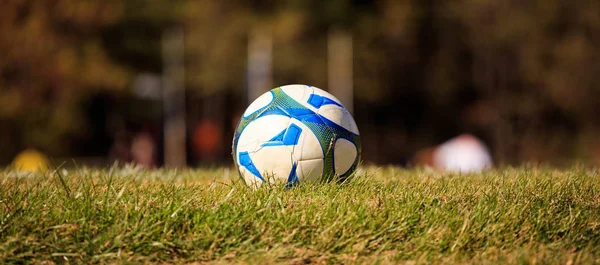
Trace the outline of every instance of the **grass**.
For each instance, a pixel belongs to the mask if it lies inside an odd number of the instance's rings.
[[[284,264],[392,263],[421,264],[455,263],[490,264],[579,264],[600,263],[600,178],[597,171],[580,168],[561,170],[537,168],[509,168],[480,174],[464,175],[442,174],[421,170],[411,171],[390,167],[381,168],[367,167],[352,181],[343,185],[333,184],[300,185],[291,189],[276,187],[249,190],[239,182],[233,170],[223,169],[174,171],[170,170],[143,170],[130,167],[123,168],[58,170],[56,174],[20,176],[8,170],[0,173],[0,263],[77,263],[202,263],[225,264],[235,263]]]

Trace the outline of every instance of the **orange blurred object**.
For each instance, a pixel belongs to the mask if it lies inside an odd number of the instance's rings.
[[[216,155],[219,149],[221,134],[222,136],[222,131],[213,120],[205,119],[200,122],[196,127],[194,131],[193,137],[193,141],[194,147],[196,154],[202,158],[212,160]]]

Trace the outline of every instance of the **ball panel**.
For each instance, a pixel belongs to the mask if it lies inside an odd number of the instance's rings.
[[[321,108],[323,106],[329,105],[333,105],[337,106],[341,108],[345,108],[342,105],[327,97],[312,93],[309,97],[307,103],[317,109]]]
[[[344,109],[344,117],[342,120],[342,127],[343,127],[347,129],[357,135],[360,135],[360,133],[357,125],[355,121],[350,112],[346,109]]]
[[[280,88],[281,94],[285,97],[281,98],[277,98],[276,104],[285,112],[293,116],[299,116],[317,112],[317,109],[308,104],[309,97],[311,96],[313,91],[313,87],[302,85],[288,85]]]
[[[286,185],[286,189],[287,188],[291,187],[299,183],[298,170],[297,168],[298,164],[297,162],[294,162],[291,170],[287,179]]]
[[[294,146],[298,144],[300,136],[303,130],[296,124],[290,123],[290,125],[268,141],[262,144],[261,143],[261,147],[270,146]]]
[[[326,105],[328,106],[323,106],[319,109],[318,113],[327,119],[341,126],[347,130],[355,134],[359,135],[358,128],[351,114],[344,108],[340,107],[336,105]]]
[[[265,177],[286,178],[291,169],[291,155],[293,152],[293,146],[288,145],[289,137],[284,141],[278,141],[277,136],[280,135],[285,139],[285,133],[288,129],[290,121],[290,117],[279,115],[271,115],[258,118],[249,123],[240,134],[235,151],[237,162],[241,168],[240,171],[247,184],[249,179],[257,179],[260,181],[266,181]]]
[[[248,107],[243,114],[243,117],[247,117],[259,110],[265,107],[272,102],[274,98],[272,93],[270,92],[266,92],[251,103]]]
[[[334,148],[334,168],[336,175],[341,175],[346,174],[355,162],[358,154],[357,147],[353,143],[346,139],[341,138],[336,141]]]
[[[259,118],[249,123],[240,134],[236,149],[236,153],[243,151],[256,151],[263,144],[269,141],[272,137],[277,135],[286,129],[290,121],[290,118],[282,115],[271,115]]]
[[[252,160],[263,177],[264,180],[273,183],[273,182],[277,183],[286,182],[293,168],[292,153],[292,148],[288,146],[275,146],[273,147],[264,147],[253,153],[249,153]]]
[[[296,101],[300,103],[306,101],[308,97],[312,92],[313,88],[305,85],[287,85],[285,86],[280,87],[283,92],[288,96]]]
[[[294,100],[294,101],[302,106],[304,110],[308,110],[316,113],[319,110],[309,103],[310,98],[313,94],[315,87],[303,85],[288,85],[286,86],[282,86],[281,89],[284,93]]]
[[[300,181],[319,181],[323,173],[324,162],[323,159],[314,159],[311,160],[298,161],[297,171],[298,177]]]
[[[328,102],[328,104],[333,104],[338,105],[345,108],[341,102],[341,101],[331,94],[319,88],[315,87],[313,87],[313,93],[326,99],[326,102]]]
[[[264,182],[259,178],[258,178],[244,167],[243,166],[239,166],[238,169],[241,176],[245,183],[249,186],[255,188],[259,187]]]
[[[302,132],[295,147],[293,155],[293,159],[296,161],[315,159],[322,159],[324,155],[321,146],[317,137],[305,124],[298,120],[292,118],[292,124],[297,126],[301,128]]]
[[[241,166],[247,171],[253,175],[257,178],[261,180],[263,180],[262,175],[258,169],[256,167],[251,158],[249,153],[245,151],[246,152],[240,152],[238,156],[238,160],[240,165]]]

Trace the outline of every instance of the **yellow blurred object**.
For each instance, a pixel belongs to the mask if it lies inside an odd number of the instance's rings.
[[[48,170],[49,165],[49,161],[47,157],[41,152],[34,149],[26,149],[17,155],[13,161],[12,165],[17,169],[23,171],[30,171],[32,172],[37,171],[44,172]]]

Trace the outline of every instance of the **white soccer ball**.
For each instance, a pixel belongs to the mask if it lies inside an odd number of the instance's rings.
[[[345,180],[354,172],[360,160],[361,148],[359,131],[355,122],[348,110],[332,95],[316,87],[303,85],[287,85],[270,90],[251,103],[242,116],[236,129],[233,141],[233,156],[240,175],[248,186],[257,187],[265,183],[284,183],[289,187],[299,182],[325,180]]]

